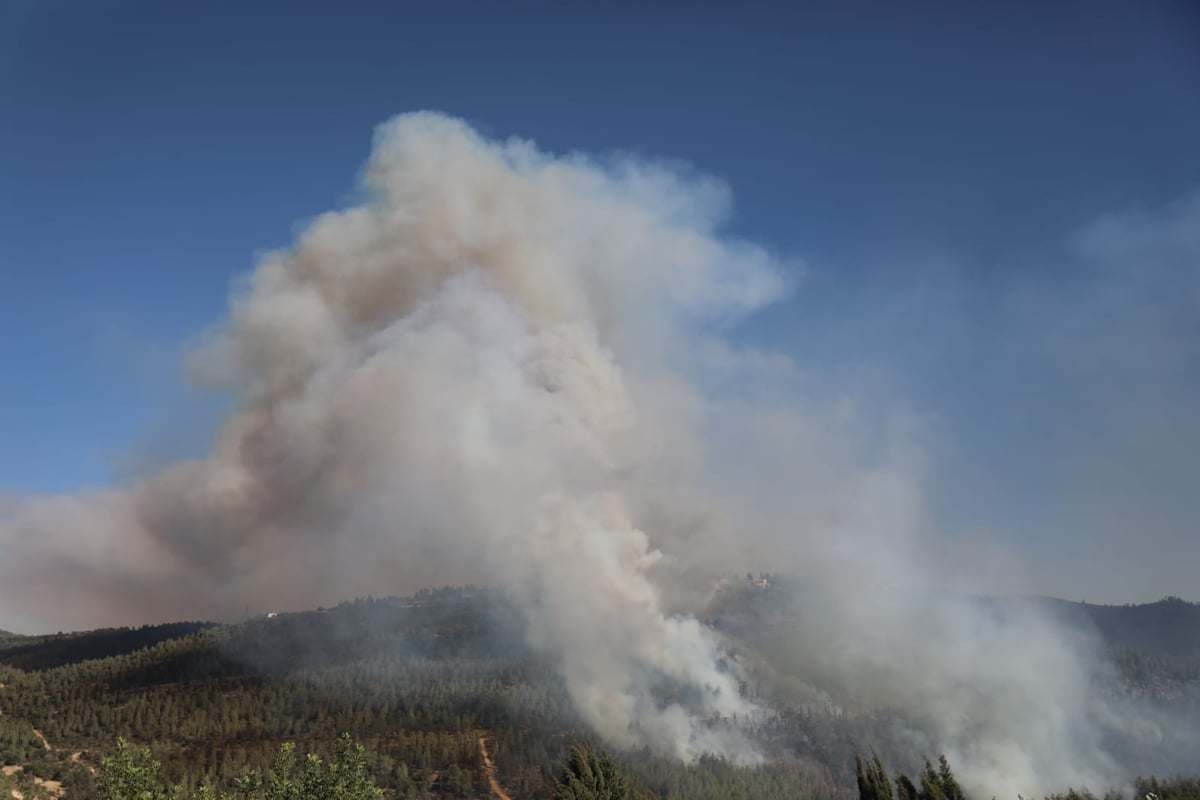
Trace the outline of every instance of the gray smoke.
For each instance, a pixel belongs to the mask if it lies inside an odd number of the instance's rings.
[[[532,645],[554,658],[580,714],[614,746],[648,745],[686,760],[706,751],[754,761],[755,749],[731,726],[706,722],[764,714],[738,694],[739,676],[698,614],[716,578],[763,566],[826,578],[828,604],[794,643],[810,668],[850,675],[866,701],[920,705],[935,717],[929,751],[948,750],[973,786],[1027,790],[1109,780],[1114,763],[1080,722],[1090,713],[1088,654],[1034,613],[996,623],[964,601],[928,600],[927,587],[954,588],[922,503],[921,419],[900,409],[876,419],[853,399],[818,385],[786,357],[733,344],[721,331],[784,293],[793,268],[751,244],[720,235],[729,200],[721,183],[680,169],[636,160],[551,157],[524,141],[488,142],[454,119],[426,113],[401,116],[380,128],[366,172],[364,203],[314,219],[291,249],[267,255],[233,294],[228,315],[193,358],[193,369],[234,396],[236,408],[204,460],[175,464],[129,487],[61,497],[9,498],[0,505],[0,600],[6,610],[49,629],[240,615],[245,610],[304,608],[357,596],[469,581],[508,587],[527,615]],[[665,703],[655,689],[666,682],[688,699]]]

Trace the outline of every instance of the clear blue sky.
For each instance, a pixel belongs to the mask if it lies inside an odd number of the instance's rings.
[[[1060,567],[1083,548],[1109,554],[1078,588],[1096,597],[1190,593],[1181,557],[1200,563],[1196,494],[1200,357],[1200,6],[1187,2],[841,3],[552,3],[75,2],[8,0],[0,21],[0,493],[58,492],[113,482],[142,462],[199,451],[216,401],[185,387],[178,353],[222,314],[230,282],[253,265],[255,251],[286,244],[299,221],[348,200],[376,124],[401,111],[430,108],[463,117],[487,134],[528,136],[547,150],[629,151],[686,161],[729,182],[735,198],[734,232],[805,259],[812,269],[795,297],[749,324],[740,334],[792,353],[805,368],[904,402],[930,421],[937,507],[951,523],[1003,531],[1026,552]],[[1124,583],[1122,566],[1151,546],[1171,556],[1154,562],[1162,580]]]

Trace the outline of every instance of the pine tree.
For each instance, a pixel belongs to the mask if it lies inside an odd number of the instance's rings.
[[[938,776],[943,793],[948,800],[965,800],[965,797],[959,785],[954,777],[944,754],[939,756],[939,761]]]
[[[919,800],[950,800],[946,796],[941,783],[941,776],[926,758],[925,767],[920,778],[920,790],[918,796]]]
[[[893,800],[893,796],[890,779],[884,766],[878,756],[874,754],[870,761],[865,762],[856,753],[855,758],[857,782],[860,800]]]
[[[572,750],[556,786],[555,800],[628,800],[631,796],[629,785],[624,775],[616,768],[608,754],[602,751],[598,753],[591,747],[576,745]]]

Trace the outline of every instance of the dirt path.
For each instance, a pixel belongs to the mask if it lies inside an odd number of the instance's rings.
[[[35,728],[31,728],[34,734],[38,737],[46,751],[52,751],[53,749],[48,741],[42,732]],[[4,711],[0,707],[0,716],[4,716]],[[4,688],[4,684],[0,684],[0,688]]]
[[[33,733],[38,737],[46,751],[52,751],[53,749],[51,745],[46,738],[43,733],[35,728],[33,728]],[[0,716],[4,716],[3,708],[0,708]],[[5,684],[0,683],[0,689],[5,688]]]
[[[54,797],[61,797],[64,793],[61,781],[46,780],[34,775],[33,779],[34,783],[43,787]],[[53,748],[43,733],[35,728],[31,728],[33,732],[38,738],[47,752],[53,752]],[[4,766],[3,775],[11,776],[24,770],[23,766]],[[12,793],[14,800],[23,800],[23,795],[17,790],[13,788]],[[0,716],[4,716],[4,711],[0,707]],[[71,760],[79,760],[73,755]],[[4,684],[0,684],[0,688],[4,688]],[[93,768],[91,773],[96,774]]]
[[[62,797],[64,793],[61,781],[43,779],[37,776],[32,776],[32,780],[35,785],[42,787],[47,790],[52,797]],[[2,768],[3,775],[7,777],[11,777],[24,771],[24,767],[17,765],[9,765]],[[18,800],[23,800],[24,796],[18,789],[12,789],[12,796]]]
[[[90,764],[83,762],[82,757],[82,751],[75,751],[70,756],[70,761],[76,764],[79,764],[83,766],[93,775],[97,774],[96,768]]]
[[[493,796],[497,800],[512,800],[511,796],[506,793],[495,776],[496,768],[490,753],[486,736],[480,734],[479,743],[482,754],[489,785]]]

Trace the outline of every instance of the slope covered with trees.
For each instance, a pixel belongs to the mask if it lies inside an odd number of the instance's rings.
[[[500,592],[464,587],[423,592],[409,598],[361,599],[330,609],[262,617],[226,627],[200,623],[41,637],[14,637],[0,644],[0,756],[13,774],[2,777],[28,800],[64,793],[80,800],[104,796],[95,773],[123,736],[137,752],[147,746],[162,782],[191,795],[202,788],[236,793],[247,771],[269,772],[283,742],[326,760],[337,755],[343,732],[362,745],[363,769],[391,798],[467,798],[494,795],[493,780],[513,798],[551,798],[559,788],[572,746],[587,740],[588,732],[575,715],[553,665],[528,649],[519,615]],[[614,753],[611,766],[627,776],[633,795],[698,800],[713,798],[846,800],[859,788],[854,753],[872,747],[891,763],[912,769],[911,755],[898,750],[891,735],[902,723],[895,710],[877,709],[850,714],[839,708],[792,704],[750,726],[768,758],[759,766],[739,766],[710,757],[689,766],[648,752]],[[747,673],[764,684],[747,691],[768,691],[771,663],[755,650],[747,629],[772,625],[770,592],[755,590],[729,598],[711,621],[747,642]],[[1121,667],[1133,679],[1155,682],[1168,673],[1185,685],[1195,684],[1194,662],[1185,657],[1138,656]]]

